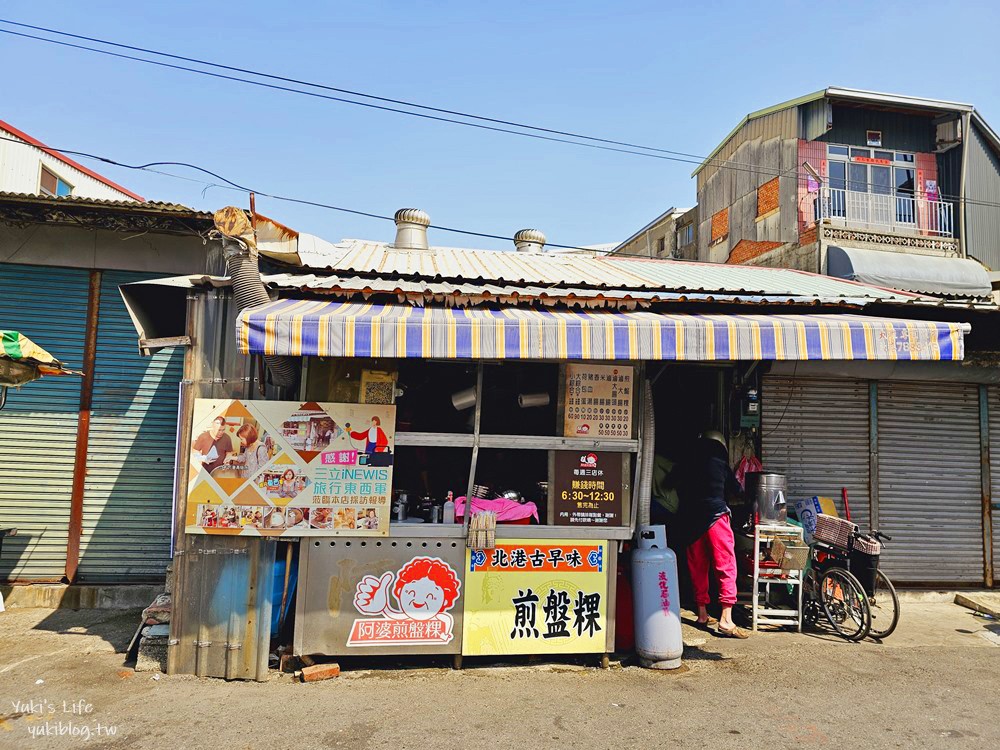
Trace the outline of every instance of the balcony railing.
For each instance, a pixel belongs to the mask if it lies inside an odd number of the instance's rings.
[[[953,206],[950,202],[935,200],[903,193],[883,193],[863,192],[822,186],[816,204],[817,219],[835,226],[880,232],[901,233],[953,238]]]

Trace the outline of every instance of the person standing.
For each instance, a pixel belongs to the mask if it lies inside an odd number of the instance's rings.
[[[699,438],[689,475],[685,512],[692,541],[687,549],[687,561],[694,591],[697,610],[697,625],[706,628],[716,624],[720,636],[744,639],[750,635],[736,626],[732,619],[732,610],[737,600],[735,542],[727,498],[740,494],[741,490],[728,462],[728,450],[725,438],[720,432],[712,430],[704,432]],[[710,568],[714,573],[718,584],[721,613],[718,622],[709,616],[707,607],[710,602],[709,585]]]
[[[364,452],[368,454],[380,453],[388,451],[388,439],[385,433],[380,426],[380,417],[372,415],[370,422],[370,428],[366,431],[350,431],[349,433],[352,439],[365,441],[366,446]]]
[[[199,464],[210,473],[223,464],[229,454],[233,452],[233,444],[230,436],[225,430],[226,421],[224,416],[220,415],[213,419],[208,429],[197,437],[192,444],[192,459],[194,463]]]

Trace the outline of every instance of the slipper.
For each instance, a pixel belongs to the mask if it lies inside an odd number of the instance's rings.
[[[720,637],[743,639],[747,639],[751,636],[748,632],[736,626],[728,630],[719,627],[717,631]]]
[[[694,627],[703,630],[709,630],[712,628],[717,626],[720,622],[715,618],[710,616],[707,620],[703,622],[696,619],[694,622]]]

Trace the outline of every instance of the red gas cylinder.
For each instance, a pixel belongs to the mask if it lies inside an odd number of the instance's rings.
[[[631,556],[627,550],[620,556],[616,580],[616,597],[615,650],[620,653],[633,651],[635,646],[634,633],[634,620],[632,588],[627,573]]]

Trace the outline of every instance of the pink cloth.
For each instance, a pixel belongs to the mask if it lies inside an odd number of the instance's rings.
[[[734,535],[731,527],[730,518],[727,513],[715,521],[709,530],[687,548],[687,561],[694,591],[696,604],[705,605],[710,604],[709,585],[709,570],[713,560],[720,593],[719,600],[722,605],[731,606],[737,602],[736,580],[737,571],[734,547]]]
[[[539,519],[536,503],[530,502],[520,503],[504,498],[492,500],[473,498],[472,505],[473,512],[488,511],[496,512],[498,522],[522,520],[529,517],[533,517],[537,523]],[[464,512],[466,497],[462,496],[455,499],[455,510],[456,518],[464,517]]]

